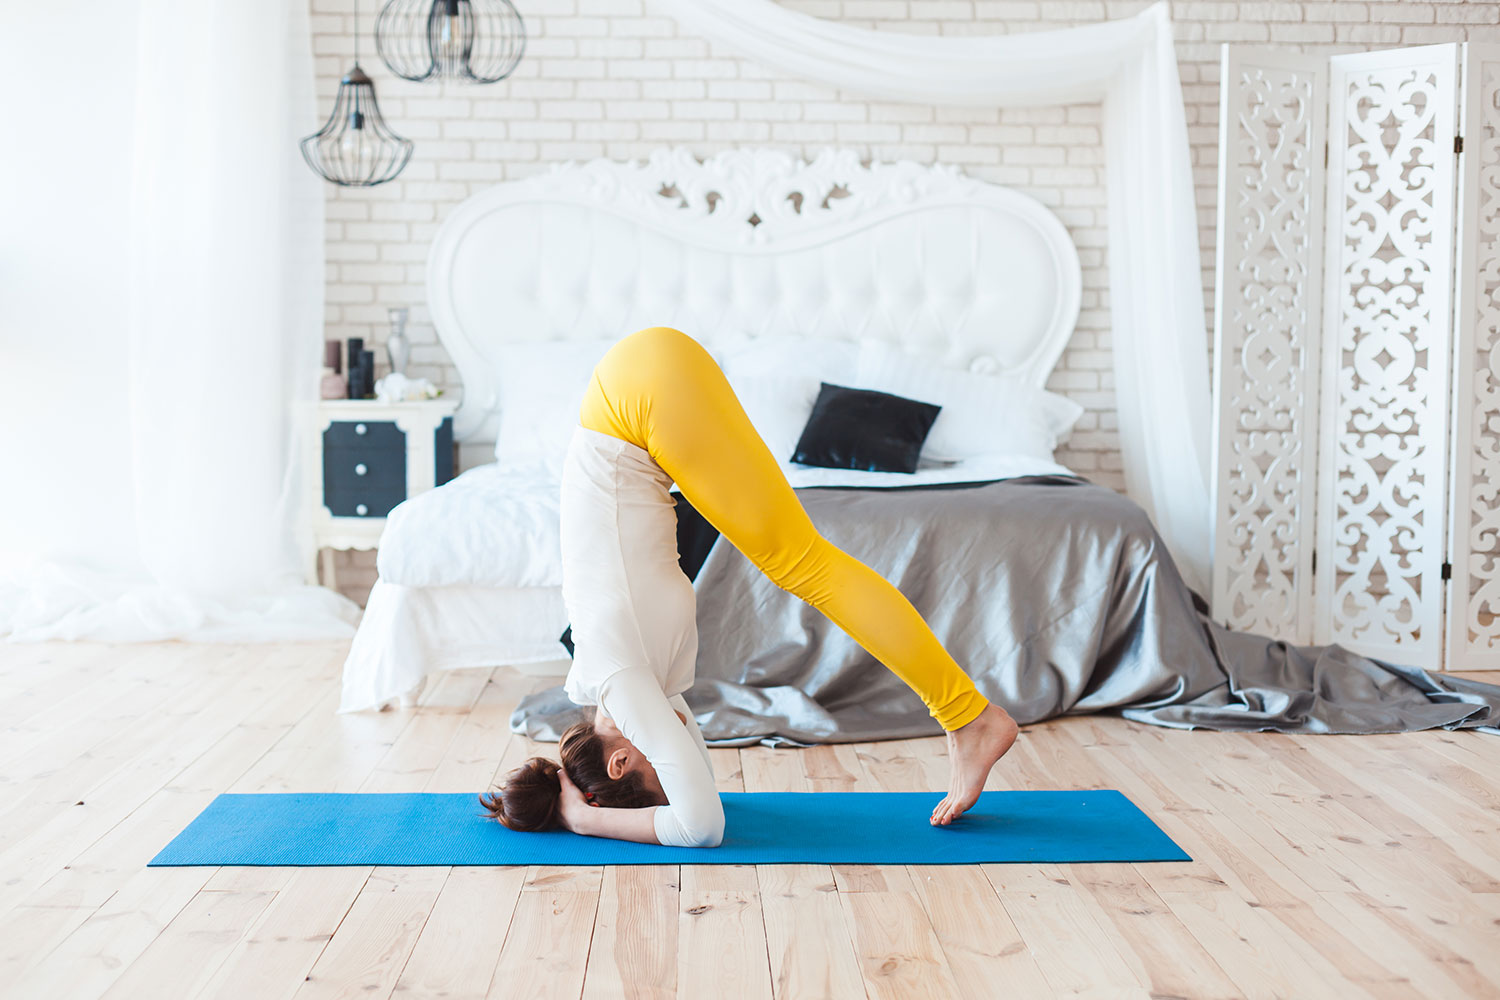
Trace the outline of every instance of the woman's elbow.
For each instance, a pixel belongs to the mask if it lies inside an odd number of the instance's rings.
[[[711,848],[721,846],[725,827],[723,812],[719,809],[712,817],[704,817],[703,821],[693,825],[689,832],[689,836],[693,846]]]
[[[723,836],[723,831],[722,827],[698,831],[692,838],[691,846],[697,848],[715,848],[721,845]]]

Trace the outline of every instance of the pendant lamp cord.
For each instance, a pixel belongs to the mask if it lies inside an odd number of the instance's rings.
[[[359,63],[359,1],[355,0],[354,5],[354,63],[357,67]]]

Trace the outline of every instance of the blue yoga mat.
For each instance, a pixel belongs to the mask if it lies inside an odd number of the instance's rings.
[[[975,807],[947,828],[932,827],[927,820],[941,793],[725,793],[726,835],[718,849],[673,848],[582,836],[563,831],[518,834],[489,819],[470,793],[297,793],[220,795],[150,862],[150,866],[237,865],[262,866],[409,865],[567,865],[717,863],[928,864],[1183,861],[1191,859],[1123,794],[1112,790],[1077,791],[993,791],[984,793]]]

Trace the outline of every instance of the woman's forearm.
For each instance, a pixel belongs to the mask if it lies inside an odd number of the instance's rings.
[[[676,705],[665,695],[658,679],[643,667],[620,668],[598,687],[599,705],[614,719],[624,737],[652,763],[669,804],[647,811],[658,844],[683,847],[712,847],[721,844],[724,827],[723,807],[716,788],[711,762],[686,702],[676,695]],[[648,841],[642,830],[642,836],[624,835],[624,839]]]
[[[659,844],[654,823],[654,819],[658,806],[639,808],[590,807],[580,811],[578,823],[573,826],[573,832],[592,836],[650,844]]]

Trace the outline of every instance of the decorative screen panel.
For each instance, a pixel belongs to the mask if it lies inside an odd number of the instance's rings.
[[[1315,490],[1323,211],[1323,173],[1326,59],[1225,46],[1221,79],[1219,233],[1215,336],[1214,518],[1215,528],[1211,614],[1228,627],[1302,643],[1312,641],[1312,566]]]
[[[1453,567],[1447,606],[1448,652],[1445,669],[1500,669],[1500,46],[1468,44],[1465,51],[1461,133],[1464,143],[1459,172],[1455,386],[1458,403],[1454,430],[1454,473],[1449,515]]]
[[[1323,399],[1318,526],[1320,561],[1316,583],[1317,642],[1337,642],[1363,654],[1411,665],[1437,668],[1442,658],[1442,580],[1449,410],[1457,46],[1439,45],[1331,58]]]

